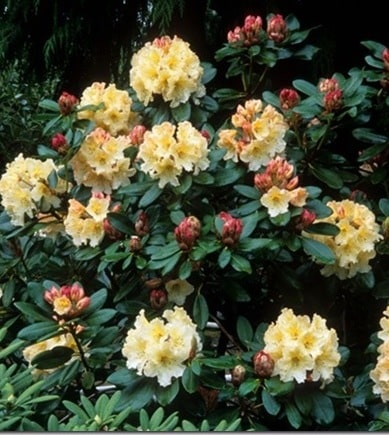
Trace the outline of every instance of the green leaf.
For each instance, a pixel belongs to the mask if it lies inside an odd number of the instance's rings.
[[[378,204],[381,211],[384,215],[385,217],[389,217],[389,199],[387,198],[383,198],[381,199],[380,199]]]
[[[258,211],[254,213],[244,217],[241,219],[242,223],[242,228],[241,239],[243,239],[249,236],[253,233],[256,228],[257,224],[259,220],[259,216]]]
[[[318,241],[304,237],[300,240],[302,240],[302,245],[304,250],[307,254],[312,256],[316,260],[324,264],[333,264],[335,261],[335,256],[332,250],[326,245]]]
[[[143,208],[146,207],[151,204],[162,194],[163,190],[159,188],[158,184],[154,183],[148,190],[141,198],[139,202],[139,208]]]
[[[388,142],[389,138],[386,136],[378,133],[374,130],[370,128],[366,128],[360,127],[362,128],[356,128],[352,131],[352,135],[358,140],[362,142],[371,144],[376,145],[386,145]]]
[[[340,231],[339,227],[334,224],[323,222],[317,222],[319,223],[314,223],[304,229],[304,231],[308,233],[319,234],[323,235],[334,236],[338,235]]]
[[[317,167],[311,166],[310,169],[313,175],[321,181],[328,185],[330,187],[337,190],[341,189],[343,185],[343,181],[341,177],[334,170],[316,166]]]
[[[189,102],[184,103],[178,106],[171,109],[173,117],[174,118],[176,122],[182,122],[190,119],[191,111],[191,106]]]
[[[237,333],[239,340],[247,346],[247,342],[251,342],[253,339],[254,332],[251,324],[247,318],[243,316],[239,315],[237,321]]]
[[[314,95],[318,93],[318,90],[316,86],[304,80],[298,79],[292,82],[294,88],[299,91],[306,95],[310,96]]]
[[[189,393],[193,393],[197,391],[199,384],[199,380],[198,376],[195,375],[190,366],[189,366],[185,368],[183,375],[181,379],[181,382],[185,390]]]
[[[269,245],[272,240],[273,239],[267,238],[244,238],[244,239],[240,241],[238,246],[239,250],[239,251],[248,252],[252,252],[260,249],[264,249],[265,247]]]
[[[332,401],[329,397],[324,394],[317,391],[312,394],[312,414],[315,420],[319,424],[328,424],[332,423],[335,417],[335,413]]]
[[[223,269],[230,263],[231,259],[231,252],[229,249],[225,248],[220,252],[220,253],[218,257],[218,264],[221,269]]]
[[[198,326],[200,329],[204,329],[208,320],[209,316],[209,311],[207,302],[205,298],[202,294],[198,293],[194,301],[193,312],[193,317],[195,322]]]
[[[117,312],[115,309],[106,308],[104,309],[100,309],[96,311],[90,315],[85,319],[87,321],[88,325],[101,325],[108,322],[110,320],[115,316]]]
[[[41,352],[32,359],[31,364],[42,370],[47,369],[55,368],[64,365],[73,356],[74,350],[68,347],[64,346],[57,346],[51,349]]]
[[[251,378],[244,381],[239,385],[239,395],[241,396],[245,396],[250,393],[257,390],[260,384],[260,380]]]
[[[250,262],[244,257],[235,253],[233,253],[231,259],[231,265],[236,271],[240,272],[244,272],[250,274],[252,273],[252,270]]]
[[[57,102],[53,100],[47,99],[42,99],[38,104],[39,107],[46,110],[59,113],[59,106]]]
[[[361,162],[368,161],[372,159],[383,152],[388,147],[387,143],[383,143],[385,144],[379,144],[369,147],[361,152],[358,157],[358,161]]]
[[[35,305],[31,304],[27,302],[15,302],[14,304],[18,310],[22,312],[25,315],[33,320],[42,321],[46,322],[50,316],[49,314],[45,315],[41,309],[40,309]]]
[[[263,389],[261,393],[261,398],[265,409],[269,414],[274,416],[278,414],[280,410],[281,406],[273,396],[265,389]]]
[[[121,232],[125,234],[132,234],[134,230],[131,222],[128,217],[120,213],[109,212],[107,215],[108,220],[114,228]]]
[[[54,335],[58,330],[58,324],[53,321],[46,321],[42,322],[38,322],[23,328],[19,332],[17,337],[24,340],[35,341],[39,339],[43,339],[47,335]]]
[[[183,280],[185,280],[190,277],[190,276],[192,272],[192,265],[190,261],[189,260],[185,260],[180,266],[178,274],[180,279]]]
[[[107,298],[108,293],[106,289],[104,288],[97,291],[90,296],[90,303],[88,307],[83,311],[83,316],[86,316],[100,309],[104,304]]]
[[[167,406],[169,404],[174,400],[177,395],[179,391],[179,381],[177,378],[172,384],[166,387],[159,386],[156,390],[156,398],[159,404],[163,406]]]
[[[281,381],[278,376],[276,377],[272,377],[264,381],[265,386],[271,395],[276,396],[282,396],[287,394],[294,390],[294,386],[295,386],[293,381],[285,382]]]
[[[58,154],[55,150],[44,145],[41,144],[37,146],[37,151],[39,156],[42,157],[46,159],[50,158],[54,159],[58,158]]]
[[[288,401],[285,406],[285,410],[287,418],[289,422],[293,428],[297,429],[301,426],[302,422],[302,417],[299,411],[296,406],[292,403]]]

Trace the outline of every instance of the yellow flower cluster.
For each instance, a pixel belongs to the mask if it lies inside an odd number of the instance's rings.
[[[182,307],[175,307],[174,310],[165,310],[163,314],[163,318],[155,318],[151,321],[147,321],[143,308],[140,312],[135,321],[133,329],[129,330],[123,346],[122,353],[127,360],[127,367],[130,369],[136,369],[138,375],[143,375],[151,378],[156,377],[158,382],[161,386],[167,386],[172,383],[172,379],[181,377],[186,367],[185,363],[190,359],[194,357],[196,353],[202,349],[202,344],[199,336],[196,330],[196,326],[186,312]]]
[[[205,88],[201,81],[203,74],[203,69],[200,64],[199,58],[190,48],[188,43],[176,36],[172,40],[168,35],[160,38],[155,39],[152,43],[148,42],[136,53],[132,57],[130,73],[130,85],[135,91],[139,100],[146,105],[153,101],[155,95],[161,95],[165,102],[169,102],[172,108],[188,101],[191,95],[196,103],[200,97],[205,96]]]
[[[133,176],[136,172],[134,168],[130,168],[131,161],[130,158],[124,156],[124,150],[132,145],[128,135],[115,137],[99,126],[89,134],[71,161],[72,166],[76,182],[92,188],[93,192],[102,192],[110,194],[112,190],[130,183],[129,177]]]
[[[283,153],[286,145],[284,138],[285,134],[288,129],[288,125],[282,114],[276,111],[274,107],[270,105],[264,106],[262,101],[253,99],[245,102],[244,106],[238,105],[236,112],[231,116],[231,122],[234,128],[232,129],[222,129],[219,134],[218,146],[226,149],[225,160],[232,159],[235,163],[240,160],[248,165],[249,170],[256,171],[262,167],[267,165],[272,158]]]
[[[104,220],[107,216],[109,209],[110,201],[110,197],[102,194],[93,194],[86,207],[75,199],[70,199],[69,204],[68,213],[64,221],[65,230],[67,234],[71,236],[75,245],[78,246],[90,244],[93,247],[97,246],[103,238],[105,234],[104,227]]]
[[[384,315],[380,321],[381,331],[379,331],[377,335],[383,342],[378,348],[378,353],[377,362],[375,368],[370,371],[370,378],[374,381],[373,392],[380,395],[383,402],[389,402],[389,305],[383,313]]]
[[[317,314],[313,315],[312,320],[306,315],[295,315],[292,309],[284,308],[275,323],[270,324],[264,335],[265,346],[264,351],[270,355],[275,363],[272,376],[279,375],[281,380],[285,382],[295,379],[299,384],[308,381],[321,381],[327,384],[333,380],[333,371],[340,361],[340,354],[338,350],[338,338],[335,330],[326,327],[326,320]]]
[[[367,273],[371,268],[369,261],[376,256],[375,243],[382,239],[383,235],[379,234],[380,228],[376,222],[374,213],[369,208],[362,204],[347,199],[340,201],[331,201],[326,204],[334,211],[329,217],[315,220],[315,222],[327,222],[337,225],[340,230],[337,236],[326,236],[314,234],[305,234],[305,236],[319,241],[325,244],[334,252],[336,259],[335,263],[325,265],[321,270],[322,275],[329,276],[334,274],[341,279],[346,279],[354,276],[358,273]]]
[[[68,363],[77,358],[78,352],[77,345],[73,337],[70,333],[66,333],[48,339],[28,346],[23,350],[23,355],[24,359],[28,362],[31,368],[31,361],[40,353],[44,351],[51,350],[55,347],[60,346],[71,348],[75,353],[72,357],[67,363]],[[39,369],[33,369],[33,374],[37,376],[44,374],[48,374],[56,369],[47,369],[43,370]]]
[[[108,86],[103,82],[95,82],[85,89],[80,100],[79,108],[89,105],[98,105],[102,104],[102,107],[96,111],[87,109],[78,112],[78,119],[87,119],[95,122],[97,126],[103,128],[115,136],[119,134],[128,134],[132,127],[136,125],[138,121],[138,115],[131,111],[132,100],[127,91],[117,89],[115,84],[109,84]]]
[[[209,161],[207,157],[209,152],[207,140],[199,131],[195,129],[189,121],[180,122],[177,126],[167,121],[159,125],[154,125],[151,131],[146,131],[138,153],[137,158],[142,161],[141,166],[141,170],[149,174],[154,179],[159,179],[159,187],[162,188],[169,183],[175,186],[179,185],[178,177],[183,171],[192,172],[197,175],[200,170],[205,170],[209,165]]]
[[[12,223],[17,226],[23,226],[25,223],[25,215],[32,218],[41,212],[47,212],[51,209],[59,208],[61,204],[60,194],[66,191],[66,183],[60,178],[55,189],[50,187],[47,180],[50,174],[58,169],[52,159],[47,159],[43,161],[33,158],[24,158],[23,154],[19,154],[13,161],[7,164],[6,171],[2,176],[0,180],[0,194],[2,197],[2,205],[7,213],[10,217]]]

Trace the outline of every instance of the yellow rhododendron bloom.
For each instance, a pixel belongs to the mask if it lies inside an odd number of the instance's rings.
[[[110,200],[110,196],[98,195],[97,194],[91,198],[86,206],[85,206],[75,199],[70,199],[69,204],[68,213],[64,221],[65,231],[72,237],[73,242],[76,246],[87,245],[94,247],[98,245],[104,237],[105,234],[103,222],[106,217],[109,210]]]
[[[162,188],[169,183],[174,186],[178,186],[179,182],[178,178],[184,171],[191,172],[195,175],[209,166],[208,154],[209,152],[207,140],[189,121],[185,121],[181,122],[176,126],[167,121],[159,125],[155,125],[152,130],[145,132],[143,142],[140,146],[137,157],[141,162],[141,170],[149,174],[151,178],[159,180],[159,187]]]
[[[61,205],[60,195],[66,191],[66,182],[58,177],[58,182],[55,188],[49,187],[48,178],[51,173],[58,170],[52,159],[41,160],[28,157],[26,159],[21,152],[14,160],[6,165],[6,171],[2,176],[0,180],[0,194],[2,197],[2,205],[7,213],[10,217],[12,223],[17,226],[21,226],[25,224],[25,215],[32,218],[42,212],[47,212],[51,209],[58,209]]]
[[[281,189],[276,186],[272,186],[265,194],[264,193],[260,199],[261,204],[267,208],[270,217],[275,217],[288,211],[290,199],[291,199],[291,192],[285,189]]]
[[[123,347],[122,352],[127,361],[127,367],[130,369],[136,369],[138,375],[143,375],[147,377],[157,378],[158,383],[162,386],[167,386],[171,384],[173,379],[181,377],[186,367],[186,362],[192,358],[196,353],[202,349],[202,344],[199,335],[196,330],[196,326],[186,312],[182,307],[176,307],[172,310],[165,310],[161,318],[155,318],[150,321],[146,319],[144,310],[141,310],[135,321],[134,326],[128,333]]]
[[[380,395],[383,402],[389,402],[389,305],[383,313],[384,315],[379,322],[382,329],[378,332],[378,336],[383,342],[378,348],[378,353],[376,365],[373,370],[370,371],[370,378],[374,381],[373,392],[376,394]]]
[[[79,111],[77,115],[79,119],[87,119],[95,122],[96,126],[104,129],[114,136],[122,134],[128,134],[132,128],[139,122],[138,115],[131,111],[132,100],[127,91],[117,89],[115,84],[109,84],[108,86],[103,82],[95,82],[84,90],[79,104],[79,108],[89,105],[103,105],[99,110],[85,110]]]
[[[380,227],[376,222],[374,213],[365,205],[347,199],[340,201],[331,201],[326,204],[334,211],[331,215],[325,218],[315,220],[315,223],[320,222],[325,222],[337,225],[341,232],[335,236],[325,236],[306,232],[305,236],[319,241],[325,244],[334,252],[336,259],[334,264],[326,264],[321,270],[322,275],[329,276],[334,274],[341,279],[346,279],[354,276],[358,273],[365,273],[370,271],[371,267],[368,262],[376,256],[375,243],[384,237],[379,233]]]
[[[231,120],[234,129],[222,129],[219,134],[218,146],[226,149],[225,160],[232,159],[236,161],[240,160],[248,165],[248,170],[255,171],[268,164],[271,159],[284,152],[286,144],[284,137],[288,128],[288,125],[282,114],[278,112],[273,106],[267,104],[264,108],[261,100],[247,100],[245,106],[239,105],[237,108],[236,113],[232,115]]]
[[[114,137],[110,134],[101,128],[96,128],[87,137],[71,161],[75,179],[78,183],[92,188],[92,191],[97,192],[111,193],[115,189],[130,184],[130,178],[136,173],[135,169],[130,167],[131,163],[130,158],[124,156],[124,150],[132,145],[129,136],[122,136]]]
[[[175,107],[188,101],[192,95],[196,104],[199,98],[205,95],[205,88],[201,81],[203,74],[203,68],[201,67],[199,58],[190,48],[189,44],[178,37],[171,38],[167,35],[145,44],[139,51],[134,54],[131,61],[130,80],[130,85],[135,91],[139,100],[146,106],[153,101],[156,95],[160,95],[165,102],[170,102],[170,107]]]
[[[275,323],[270,324],[264,335],[265,346],[263,351],[269,354],[275,363],[272,376],[279,375],[281,380],[285,382],[295,380],[298,384],[307,381],[321,381],[326,384],[333,380],[333,370],[339,364],[340,356],[338,349],[338,338],[335,330],[326,327],[326,320],[317,314],[313,315],[312,320],[306,315],[295,315],[292,309],[284,308]]]

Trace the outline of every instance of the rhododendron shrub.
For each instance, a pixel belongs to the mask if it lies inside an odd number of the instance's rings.
[[[215,54],[214,63],[202,62],[186,40],[166,34],[149,41],[132,54],[128,89],[118,89],[116,84],[94,81],[78,96],[64,90],[58,98],[41,100],[42,129],[47,142],[37,144],[34,156],[18,155],[0,176],[0,374],[0,430],[57,431],[216,430],[388,430],[388,313],[389,283],[388,252],[389,191],[388,48],[378,42],[364,41],[366,59],[348,72],[335,72],[312,82],[302,74],[273,90],[271,75],[295,60],[311,61],[320,48],[307,43],[312,29],[302,30],[296,17],[248,15],[242,25],[228,31],[225,44]],[[237,87],[220,87],[218,72]]]

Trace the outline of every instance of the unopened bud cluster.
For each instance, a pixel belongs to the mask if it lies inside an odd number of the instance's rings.
[[[90,298],[86,296],[83,288],[77,283],[70,285],[65,285],[59,288],[53,287],[49,290],[45,291],[44,296],[45,301],[52,305],[55,313],[64,318],[72,318],[78,315],[90,305]]]

